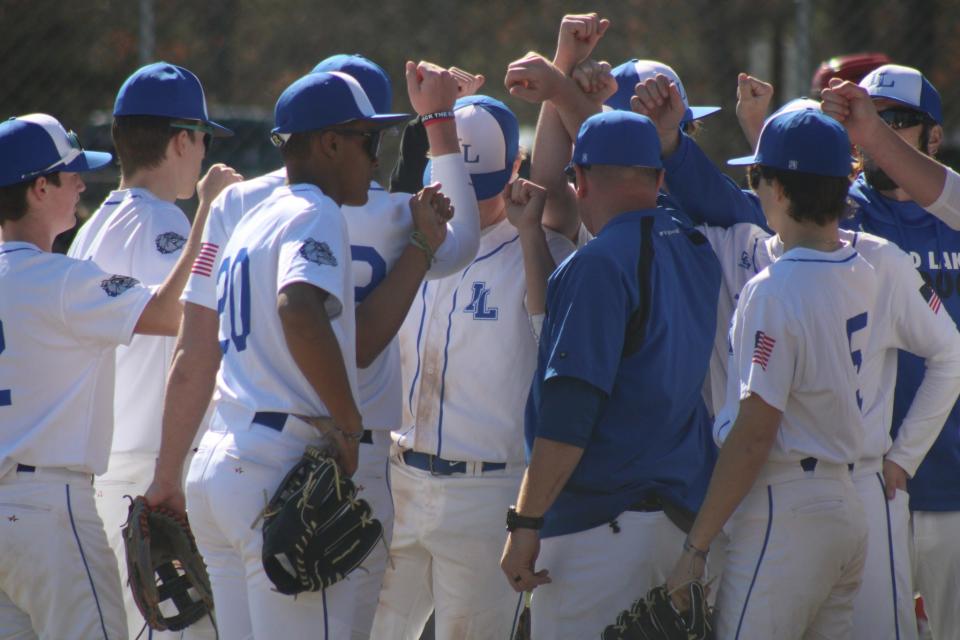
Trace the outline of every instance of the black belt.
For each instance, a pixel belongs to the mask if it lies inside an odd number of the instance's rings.
[[[634,503],[627,507],[626,511],[639,512],[656,512],[663,511],[663,504],[660,498],[656,496],[650,496]]]
[[[291,414],[279,412],[257,412],[254,416],[252,422],[276,431],[282,431],[287,419]],[[360,442],[367,444],[373,444],[372,433],[370,430],[364,430]]]
[[[402,454],[403,461],[408,465],[423,470],[428,471],[434,475],[451,475],[455,473],[466,473],[468,463],[464,461],[450,461],[434,455],[406,449]],[[485,473],[489,471],[502,470],[506,468],[506,463],[482,462],[481,472]]]
[[[808,457],[800,460],[800,465],[803,471],[814,471],[818,463],[818,459],[814,457]],[[852,472],[854,468],[854,463],[847,463],[848,470]]]
[[[22,464],[18,463],[16,469],[16,473],[32,473],[36,471],[36,467],[34,466]]]

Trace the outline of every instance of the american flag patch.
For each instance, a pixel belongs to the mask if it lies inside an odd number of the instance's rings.
[[[776,342],[775,339],[769,336],[762,331],[757,331],[755,335],[755,345],[751,362],[759,365],[765,371]]]
[[[212,272],[219,249],[218,245],[207,242],[203,242],[192,267],[191,272],[195,274],[207,277],[211,276]]]
[[[934,313],[938,313],[942,305],[941,299],[939,297],[931,284],[925,283],[920,289],[920,293]]]

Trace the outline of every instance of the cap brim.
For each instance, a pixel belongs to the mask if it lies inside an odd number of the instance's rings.
[[[727,160],[726,164],[733,166],[741,166],[748,165],[757,164],[758,162],[756,155],[748,155],[750,156],[745,156],[734,158]]]
[[[384,127],[393,126],[408,121],[413,117],[409,114],[401,114],[395,113],[393,114],[379,114],[360,119],[360,121],[371,122]]]
[[[104,167],[112,162],[113,156],[109,152],[89,151],[84,150],[76,159],[60,168],[61,171],[74,172],[82,172],[95,170]]]
[[[720,111],[722,107],[716,106],[692,106],[688,109],[692,120],[697,120],[711,115]]]
[[[234,131],[224,126],[212,121],[206,121],[205,124],[206,124],[214,129],[213,136],[219,138],[226,137],[230,137],[234,135]]]

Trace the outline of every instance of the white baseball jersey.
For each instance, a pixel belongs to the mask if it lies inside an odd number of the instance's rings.
[[[133,188],[111,192],[100,207],[79,231],[68,253],[72,258],[93,260],[104,271],[129,275],[147,286],[159,286],[173,269],[190,234],[190,223],[180,208],[173,203],[159,199],[146,189]],[[113,432],[112,453],[136,452],[156,454],[160,447],[162,411],[167,371],[173,354],[175,339],[171,337],[138,335],[128,345],[117,348],[114,411],[117,427]]]
[[[912,475],[937,436],[956,398],[957,380],[960,375],[960,335],[949,315],[943,311],[935,294],[928,300],[924,295],[924,285],[909,256],[892,243],[872,234],[841,229],[839,233],[875,270],[882,285],[877,292],[875,316],[871,322],[870,341],[864,354],[860,378],[866,434],[862,458],[879,458],[885,455]],[[727,382],[728,330],[740,291],[748,280],[774,262],[784,252],[781,239],[752,224],[738,224],[729,228],[701,227],[718,256],[723,270],[723,279],[718,307],[718,327],[708,381],[714,408],[722,405]],[[898,348],[926,359],[924,380],[894,442],[890,438]]]
[[[217,380],[219,411],[229,425],[248,423],[258,410],[325,417],[329,412],[290,354],[277,310],[277,297],[283,287],[303,281],[328,293],[325,307],[338,342],[352,391],[356,397],[356,358],[354,296],[347,231],[339,207],[315,185],[296,184],[279,188],[251,214],[240,221],[223,251],[217,289],[220,302],[220,323],[219,336],[223,357]]]
[[[138,320],[152,294],[131,277],[105,273],[93,263],[46,252],[27,242],[0,242],[0,426],[0,477],[18,463],[42,467],[60,467],[97,475],[106,471],[113,426],[113,372],[116,345],[129,343]]]
[[[477,258],[459,274],[423,284],[400,330],[403,382],[403,427],[393,435],[399,446],[459,461],[524,462],[525,454],[522,433],[523,410],[536,364],[537,343],[525,305],[526,289],[522,251],[516,229],[505,219],[483,231]],[[577,248],[568,238],[547,230],[547,240],[557,264]],[[578,246],[589,238],[582,226]]]
[[[376,183],[371,183],[367,203],[359,207],[345,206],[341,209],[347,225],[351,248],[355,301],[360,304],[388,274],[409,243],[413,226],[409,204],[410,194],[388,193]],[[216,276],[219,270],[221,250],[242,218],[285,182],[286,170],[282,169],[230,187],[214,201],[203,236],[201,249],[183,296],[184,300],[213,309],[217,309]],[[427,275],[427,279],[443,277],[461,268],[474,256],[471,226],[477,226],[476,202],[460,154],[448,154],[434,159],[438,179],[444,186],[462,184],[460,189],[452,187],[449,192],[456,211],[443,244],[436,253],[437,261]],[[359,404],[365,427],[369,429],[389,430],[401,424],[400,358],[398,342],[395,337],[369,366],[358,370]]]
[[[842,248],[831,253],[798,247],[789,251],[747,283],[741,293],[730,331],[730,373],[725,404],[715,419],[715,438],[721,443],[736,420],[740,401],[753,392],[784,414],[769,460],[774,461],[797,461],[809,457],[837,464],[854,463],[862,454],[865,432],[861,411],[863,401],[859,374],[870,337],[878,282],[873,268],[846,242]]]

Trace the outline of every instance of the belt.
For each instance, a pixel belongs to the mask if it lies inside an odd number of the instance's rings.
[[[800,465],[803,471],[814,471],[818,463],[818,459],[814,457],[808,457],[800,460]],[[852,472],[854,468],[854,463],[847,463],[848,470]]]
[[[656,496],[650,496],[636,502],[627,507],[626,511],[639,512],[656,512],[663,511],[663,504],[660,498]]]
[[[451,475],[455,473],[466,473],[468,463],[464,461],[451,461],[434,455],[406,449],[402,454],[402,458],[405,464],[429,472],[434,475]],[[485,473],[491,471],[502,470],[506,468],[506,463],[482,462],[481,472]]]
[[[291,414],[280,412],[257,412],[254,416],[252,422],[276,431],[282,431],[285,425],[287,419]],[[372,433],[370,430],[364,430],[360,442],[367,444],[373,444]]]

